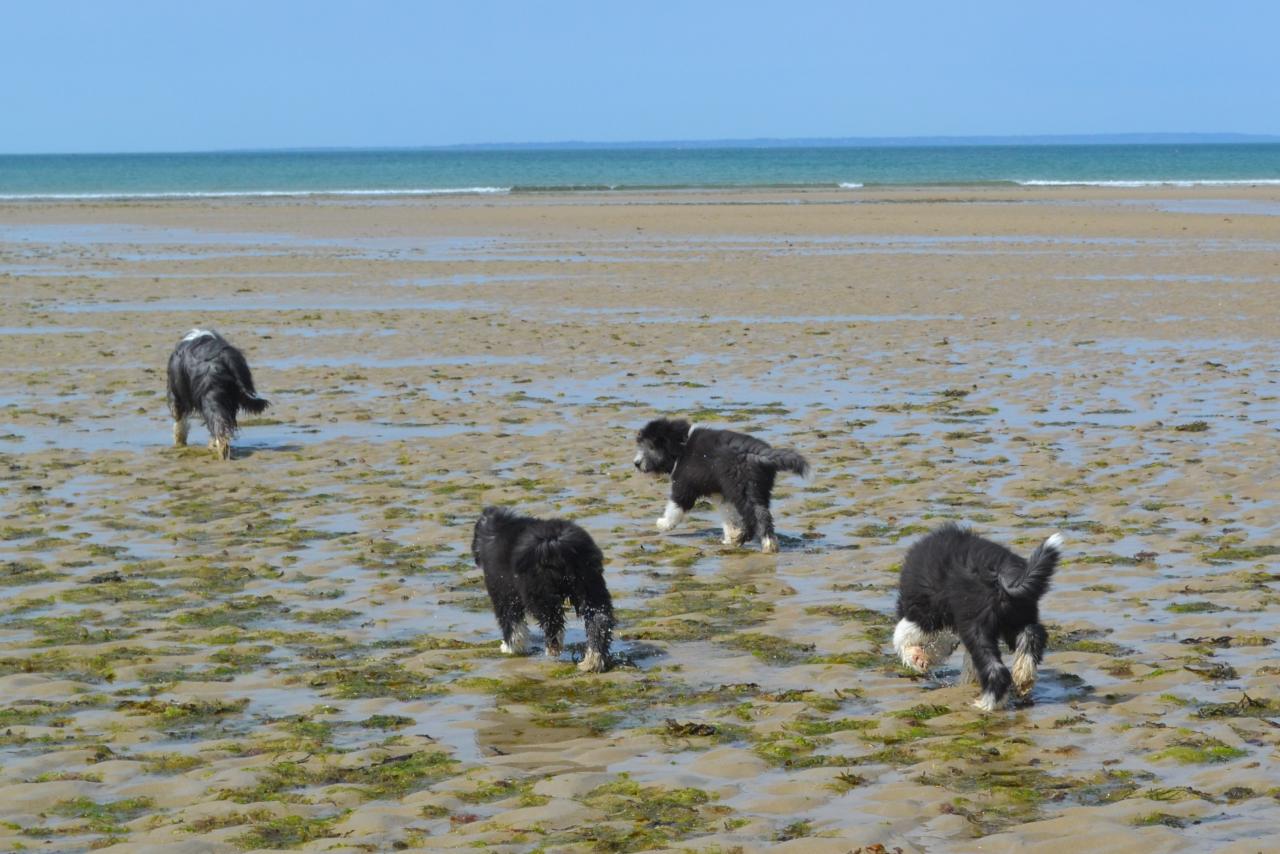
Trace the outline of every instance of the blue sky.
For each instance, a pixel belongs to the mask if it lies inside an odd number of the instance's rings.
[[[256,2],[11,0],[4,3],[0,79],[0,152],[158,151],[321,146],[382,146],[534,141],[1160,132],[1280,133],[1280,2],[1188,2],[1002,2],[650,2],[643,3],[464,0],[453,2]]]

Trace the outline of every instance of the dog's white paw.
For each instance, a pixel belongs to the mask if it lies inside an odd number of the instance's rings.
[[[529,635],[527,625],[518,622],[513,628],[509,642],[505,640],[500,645],[501,652],[510,655],[526,655],[529,651]]]
[[[1033,690],[1037,677],[1037,671],[1033,661],[1029,657],[1024,658],[1017,658],[1012,669],[1012,685],[1015,693],[1020,697],[1026,697]]]
[[[994,694],[985,692],[972,703],[973,707],[985,712],[992,712],[996,711],[999,705]]]
[[[675,523],[664,516],[658,518],[655,523],[657,530],[664,533],[671,531],[675,527]]]
[[[767,536],[761,539],[761,552],[770,554],[779,552],[779,542],[776,537]]]

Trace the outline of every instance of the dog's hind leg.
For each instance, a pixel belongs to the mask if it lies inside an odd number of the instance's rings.
[[[974,684],[979,680],[972,659],[967,650],[964,653],[962,667],[957,684]]]
[[[769,494],[773,489],[773,480],[772,475],[755,486],[746,507],[739,507],[739,511],[748,521],[748,526],[760,539],[760,550],[766,554],[775,554],[778,550],[778,537],[773,532],[773,513],[769,512]]]
[[[1039,623],[1032,623],[1019,632],[1016,639],[1012,671],[1013,689],[1018,696],[1025,697],[1031,692],[1036,680],[1038,666],[1042,660],[1047,640],[1047,632]]]
[[[607,667],[614,623],[611,598],[601,574],[591,574],[582,578],[577,596],[572,597],[575,611],[582,616],[587,638],[586,653],[577,668],[584,672],[603,672]]]
[[[173,438],[175,447],[187,446],[189,431],[189,418],[185,415],[180,417],[175,417],[173,424]]]
[[[524,655],[528,653],[530,645],[529,634],[523,604],[518,597],[511,597],[500,600],[495,599],[494,612],[502,635],[501,652],[513,655]]]
[[[531,645],[528,627],[523,618],[518,622],[514,623],[509,630],[504,632],[504,639],[500,646],[500,651],[506,654],[515,655],[527,655]]]
[[[561,601],[557,600],[553,603],[547,603],[545,608],[540,607],[532,614],[544,633],[545,655],[549,658],[557,658],[562,654],[565,625],[563,605]]]
[[[741,534],[744,542],[759,536],[763,553],[776,553],[780,549],[774,530],[772,516],[768,507],[768,496],[764,495],[763,503],[760,499],[753,500],[748,497],[735,501],[735,510],[743,525]]]
[[[1001,660],[999,652],[998,639],[993,636],[989,636],[980,629],[974,629],[964,633],[962,640],[976,670],[983,692],[973,704],[978,709],[989,712],[994,711],[1006,702],[1012,680],[1010,673]]]
[[[201,402],[201,413],[210,434],[210,447],[220,460],[229,460],[231,455],[231,440],[236,431],[236,400],[228,398],[225,394],[215,392],[206,396]]]
[[[742,516],[733,503],[725,499],[720,499],[718,506],[722,519],[723,529],[723,535],[722,544],[732,546],[740,546],[745,542],[746,532]]]

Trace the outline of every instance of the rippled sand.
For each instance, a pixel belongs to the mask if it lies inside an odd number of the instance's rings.
[[[843,852],[879,844],[914,851],[1090,851],[1275,850],[1280,814],[1277,495],[1280,491],[1279,192],[1203,190],[532,195],[490,199],[0,205],[0,845],[50,851],[390,850],[394,848]],[[1052,641],[1032,702],[1008,713],[979,714],[952,666],[926,680],[902,670],[888,653],[897,565],[911,539],[944,519],[962,520],[1024,552],[1055,529],[1068,536],[1067,557],[1042,608]],[[468,540],[478,509],[495,501],[578,520],[603,546],[619,621],[616,668],[601,677],[576,673],[584,634],[572,620],[562,660],[503,658]],[[781,480],[774,499],[784,550],[775,557],[721,546],[718,516],[704,505],[672,536],[653,531],[666,486],[632,471],[634,429],[662,412],[747,430],[807,454],[815,477]],[[246,351],[271,410],[245,427],[231,464],[217,464],[194,427],[190,449],[170,449],[162,370],[173,342],[194,325],[217,328]]]

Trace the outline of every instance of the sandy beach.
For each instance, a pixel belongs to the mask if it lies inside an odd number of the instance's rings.
[[[1280,186],[1121,189],[1039,188],[539,194],[479,197],[0,203],[0,850],[135,852],[483,850],[501,851],[1062,851],[1064,837],[1082,852],[1279,851],[1280,803],[1280,517]],[[944,520],[961,521],[1025,554],[1054,530],[1067,536],[1064,562],[1042,607],[1050,648],[1030,702],[994,715],[972,709],[973,687],[956,685],[961,655],[928,679],[902,669],[889,648],[898,564],[913,539]],[[577,520],[602,546],[619,623],[611,672],[581,675],[582,624],[572,620],[561,660],[504,657],[469,545],[474,518],[490,502]],[[781,554],[721,546],[718,514],[702,504],[673,535],[655,531],[667,484],[633,471],[634,431],[660,413],[743,430],[807,455],[812,479],[781,478],[775,496]],[[269,411],[245,422],[231,463],[216,462],[198,425],[188,449],[171,448],[163,369],[174,343],[192,326],[217,329],[246,352]]]

